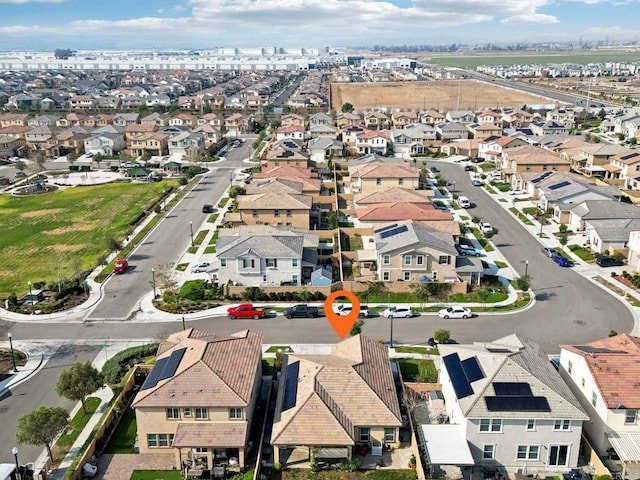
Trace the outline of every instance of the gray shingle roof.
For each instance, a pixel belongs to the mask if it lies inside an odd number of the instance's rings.
[[[400,248],[416,245],[424,245],[447,254],[457,255],[457,251],[454,246],[452,237],[450,233],[440,231],[411,222],[405,222],[401,224],[407,226],[407,230],[403,232],[384,238],[378,233],[374,233],[377,253],[382,254],[394,251]]]
[[[227,258],[235,258],[249,251],[255,256],[267,258],[301,258],[303,253],[303,236],[252,236],[236,238],[237,237],[219,237],[217,246],[218,252],[218,257]]]
[[[584,202],[572,209],[571,212],[585,220],[606,219],[630,219],[640,217],[640,210],[638,206],[609,200],[593,200]]]

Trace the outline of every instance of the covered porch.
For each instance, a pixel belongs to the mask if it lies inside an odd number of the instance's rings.
[[[197,476],[206,471],[210,471],[215,467],[222,467],[230,471],[242,471],[245,466],[245,444],[247,437],[247,424],[242,422],[194,423],[181,423],[177,428],[173,443],[175,453],[176,465],[180,465],[185,474],[191,476]]]
[[[640,433],[614,432],[606,433],[607,437],[619,459],[622,464],[622,471],[620,477],[623,479],[640,477]]]

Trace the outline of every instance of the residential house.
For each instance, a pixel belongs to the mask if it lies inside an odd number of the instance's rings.
[[[317,113],[309,115],[309,127],[320,126],[334,126],[335,124],[333,117],[329,114],[322,112]]]
[[[618,185],[623,185],[628,189],[640,189],[640,151],[634,150],[629,150],[612,157],[609,164],[605,164],[604,167],[606,170],[604,180],[608,183],[612,183]]]
[[[606,169],[605,165],[609,164],[611,159],[617,155],[627,152],[628,149],[619,145],[604,143],[598,144],[590,144],[582,147],[579,151],[579,157],[573,165],[574,170],[587,176],[591,176],[601,178],[605,176]]]
[[[23,138],[6,135],[0,135],[0,156],[12,157],[16,155],[25,143],[25,139]]]
[[[351,459],[354,446],[366,446],[369,450],[374,446],[390,445],[397,446],[400,440],[399,429],[402,425],[402,418],[391,366],[385,346],[361,335],[354,335],[332,346],[330,354],[302,354],[288,353],[284,355],[276,403],[271,443],[274,447],[274,461],[284,465],[295,459],[304,460],[332,458]]]
[[[368,130],[364,126],[358,125],[349,125],[341,127],[340,131],[339,136],[346,148],[352,147],[354,150],[356,145],[358,135]]]
[[[26,143],[26,151],[33,153],[40,151],[44,152],[47,157],[55,156],[52,151],[55,147],[55,134],[53,129],[48,126],[45,125],[33,128],[25,132],[24,136]]]
[[[311,125],[309,128],[309,136],[312,138],[322,138],[333,139],[337,138],[338,134],[338,130],[333,125],[327,124],[319,124],[315,125]]]
[[[502,126],[498,126],[492,123],[472,123],[467,125],[471,138],[478,139],[483,139],[488,137],[501,135],[503,130]]]
[[[222,133],[219,128],[209,124],[200,124],[192,129],[193,133],[197,133],[201,134],[204,138],[204,143],[205,147],[209,147],[216,144],[220,141],[222,137]]]
[[[428,150],[428,144],[432,141],[436,139],[436,131],[429,125],[414,123],[406,126],[402,129],[392,131],[392,145],[394,156],[408,159],[415,155],[425,154]]]
[[[391,187],[400,187],[412,189],[418,189],[420,184],[420,173],[418,169],[407,164],[398,162],[394,163],[372,161],[371,162],[349,167],[349,188],[352,193],[368,194],[378,191],[386,190]]]
[[[197,125],[207,124],[211,125],[219,129],[221,129],[223,125],[223,121],[220,116],[214,113],[208,113],[201,116],[197,119]]]
[[[139,113],[116,113],[113,118],[113,125],[117,127],[125,127],[130,124],[138,123],[139,117]]]
[[[408,202],[416,204],[430,204],[434,195],[433,190],[417,190],[399,187],[391,187],[384,190],[380,190],[365,194],[361,193],[354,195],[354,204],[356,208],[366,207],[371,205],[395,202]]]
[[[336,122],[337,128],[341,129],[346,126],[352,126],[361,125],[363,120],[359,114],[345,112],[337,114]]]
[[[469,139],[455,139],[448,142],[440,147],[441,152],[448,155],[458,155],[465,156],[469,158],[473,158],[478,157],[479,146],[481,142],[481,140],[474,138]]]
[[[374,229],[374,238],[376,249],[377,271],[378,279],[382,281],[421,281],[450,282],[455,283],[459,281],[455,269],[457,252],[452,235],[426,227],[415,222],[398,222]]]
[[[328,159],[334,157],[342,157],[344,147],[342,141],[332,138],[311,138],[309,141],[307,146],[311,160],[317,163],[323,163]]]
[[[277,193],[273,192],[251,195],[241,195],[237,197],[238,211],[225,213],[225,220],[233,225],[282,225],[310,229],[310,213],[312,206],[312,198],[302,194]]]
[[[132,139],[128,148],[133,156],[144,156],[142,155],[159,156],[168,155],[168,140],[170,135],[158,132],[151,132],[136,137]]]
[[[395,201],[391,201],[387,203],[380,203],[370,204],[364,207],[355,209],[358,218],[360,227],[375,227],[382,224],[387,224],[394,221],[401,221],[412,220],[416,222],[420,222],[451,221],[453,218],[450,212],[440,210],[430,203],[418,203]]]
[[[556,107],[555,109],[546,112],[546,122],[555,122],[559,124],[563,124],[566,128],[571,129],[575,127],[575,114],[574,110],[564,107]]]
[[[306,136],[306,131],[304,127],[295,125],[288,125],[284,126],[281,126],[276,129],[276,139],[279,140],[290,138],[300,140],[305,140]]]
[[[475,116],[473,112],[468,110],[450,110],[445,114],[445,118],[446,122],[452,122],[465,124],[467,123],[471,123],[475,121]]]
[[[356,139],[355,146],[358,154],[362,155],[372,153],[376,153],[384,156],[387,152],[389,147],[389,132],[381,130],[366,130],[356,135]]]
[[[507,111],[503,112],[502,120],[504,124],[509,127],[514,129],[523,128],[527,128],[534,120],[533,114],[526,111],[522,109],[514,109],[516,110]]]
[[[217,273],[217,280],[220,285],[226,285],[230,283],[234,285],[263,286],[300,285],[302,277],[303,235],[295,235],[271,233],[262,235],[254,234],[219,237],[216,247],[219,266]]]
[[[476,119],[478,124],[490,124],[500,128],[500,131],[503,126],[503,122],[502,118],[504,113],[500,111],[489,110],[485,110],[477,114]]]
[[[418,427],[429,456],[435,445],[429,446],[434,442],[446,442],[450,449],[455,446],[467,454],[460,457],[467,465],[470,450],[473,465],[493,470],[534,474],[566,472],[578,465],[583,422],[589,420],[579,402],[551,364],[548,357],[538,344],[517,334],[513,334],[490,342],[478,342],[468,345],[440,345],[439,381],[444,404],[445,425],[425,424]],[[445,433],[452,436],[445,441]]]
[[[226,130],[228,136],[235,137],[239,136],[241,134],[246,133],[249,129],[249,121],[246,117],[239,113],[235,113],[224,118],[224,127]]]
[[[590,421],[584,423],[584,431],[591,445],[602,458],[610,458],[614,452],[624,464],[620,478],[634,478],[638,476],[638,464],[640,457],[638,442],[640,435],[640,425],[638,417],[640,410],[640,385],[638,371],[640,360],[640,337],[625,334],[620,334],[580,345],[561,345],[559,372],[589,416]]]
[[[521,189],[524,185],[524,179],[518,174],[528,172],[538,172],[553,171],[566,172],[570,171],[570,162],[563,158],[558,154],[536,146],[530,145],[515,147],[503,150],[499,167],[505,181],[512,184],[513,188]]]
[[[627,258],[628,264],[630,268],[633,272],[640,272],[640,229],[633,229],[629,234],[628,248],[629,252]]]
[[[216,465],[224,464],[244,468],[249,448],[250,433],[256,405],[261,393],[262,351],[263,334],[247,330],[224,336],[191,328],[171,335],[159,345],[156,362],[133,400],[132,406],[135,411],[139,451],[143,454],[175,454],[175,463],[180,469],[198,467],[202,470],[210,470]]]
[[[84,140],[84,151],[87,153],[91,153],[95,154],[98,153],[110,157],[117,154],[126,148],[125,142],[122,134],[108,134],[104,134],[94,135],[89,137]]]
[[[391,113],[391,127],[394,129],[401,129],[410,124],[416,123],[418,119],[418,115],[416,112],[408,111],[400,111]]]
[[[436,110],[429,110],[425,112],[420,112],[418,115],[420,123],[429,125],[434,126],[438,124],[445,123],[446,121],[446,114],[440,112]]]
[[[195,161],[198,157],[199,153],[203,151],[205,147],[205,137],[203,134],[196,132],[183,132],[170,136],[168,140],[168,147],[169,155],[174,156],[183,156],[191,161]]]
[[[385,130],[390,128],[390,121],[388,116],[380,111],[375,110],[364,115],[364,125],[367,129],[372,130]]]
[[[179,113],[171,118],[169,121],[169,126],[183,126],[189,128],[194,127],[197,123],[197,117],[194,115],[186,113]]]
[[[265,163],[267,168],[270,168],[283,165],[290,165],[298,167],[307,168],[309,159],[307,154],[299,150],[293,150],[269,149],[265,155]]]
[[[23,127],[28,126],[29,114],[13,113],[5,113],[0,115],[0,128],[12,127],[16,126]]]
[[[166,113],[162,113],[154,112],[142,118],[139,122],[143,125],[154,125],[158,127],[168,126],[169,122],[172,117]]]
[[[306,126],[306,120],[305,116],[293,113],[282,116],[280,123],[281,126],[292,126],[303,127],[303,130]]]
[[[466,125],[460,122],[448,122],[446,123],[440,123],[435,125],[436,134],[438,139],[443,141],[457,139],[465,139],[469,137],[469,131],[466,126]]]
[[[95,104],[95,100],[93,97],[85,95],[76,95],[69,98],[69,105],[70,109],[75,110],[89,110],[94,108]]]
[[[57,148],[57,155],[79,154],[85,151],[85,140],[89,135],[85,130],[78,127],[72,127],[62,131],[55,135],[55,140]]]
[[[572,127],[571,127],[566,124],[553,121],[548,121],[544,122],[534,122],[529,125],[529,129],[531,130],[533,134],[538,136],[551,135],[566,135],[570,133]]]

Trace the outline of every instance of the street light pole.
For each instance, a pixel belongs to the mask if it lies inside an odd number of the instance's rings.
[[[151,271],[152,273],[153,292],[154,299],[156,299],[157,295],[156,290],[156,285],[155,272],[155,268],[152,267]]]
[[[32,283],[30,280],[26,283],[28,283],[29,291],[29,295],[30,299],[31,307],[32,314],[35,314],[35,311],[33,298],[32,293]]]
[[[13,346],[12,341],[12,336],[11,332],[8,332],[7,335],[9,339],[11,356],[13,365],[13,372],[17,374],[18,370],[16,364],[15,355]]]
[[[194,245],[193,230],[193,225],[192,221],[189,222],[190,226],[190,231],[191,243],[191,247],[195,246]]]
[[[528,260],[525,260],[525,278],[526,278],[528,274],[528,270],[529,262]]]
[[[20,478],[20,471],[18,459],[18,449],[15,445],[12,449],[12,453],[13,453],[15,459],[16,471],[16,477],[18,480],[22,480]]]
[[[390,318],[389,316],[390,324],[390,348],[393,348],[393,325],[394,317],[393,312],[390,312]],[[388,292],[388,307],[390,310],[390,292]]]
[[[185,319],[185,315],[183,312],[182,317],[182,324],[183,330],[186,330]]]
[[[230,169],[229,174],[230,185],[232,186],[233,182],[233,173]]]

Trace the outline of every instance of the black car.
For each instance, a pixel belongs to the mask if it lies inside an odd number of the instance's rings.
[[[209,204],[205,204],[202,208],[202,212],[205,213],[209,214],[210,213],[215,213],[216,209],[213,206]]]
[[[624,264],[623,260],[619,258],[611,256],[601,256],[596,259],[597,266],[598,265],[602,267],[623,266]]]
[[[430,169],[431,172],[434,173],[438,173],[441,171],[435,166],[431,166]]]

